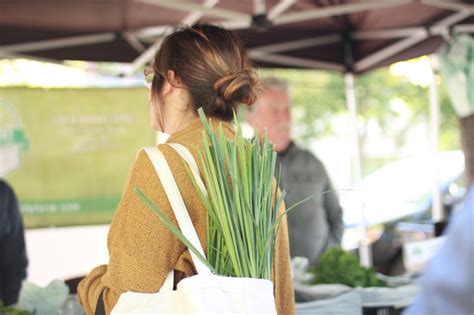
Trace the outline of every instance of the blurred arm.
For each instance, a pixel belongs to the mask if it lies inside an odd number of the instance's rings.
[[[438,252],[432,259],[425,271],[421,280],[422,291],[417,297],[413,305],[407,309],[403,315],[474,314],[474,302],[473,298],[474,292],[474,233],[472,229],[474,222],[474,184],[464,203],[463,208],[455,212],[447,232],[447,239]]]
[[[342,237],[344,229],[343,216],[343,212],[342,208],[339,203],[339,200],[337,194],[334,190],[329,177],[325,171],[327,182],[324,197],[324,207],[327,213],[328,222],[330,227],[330,235],[328,245],[332,246],[341,245]]]

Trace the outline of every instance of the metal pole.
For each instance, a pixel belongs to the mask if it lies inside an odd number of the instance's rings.
[[[353,145],[354,161],[354,192],[356,196],[356,203],[357,201],[356,210],[358,207],[361,217],[360,229],[361,227],[361,239],[359,249],[360,262],[362,266],[368,267],[372,265],[371,249],[367,235],[367,224],[365,216],[364,207],[361,196],[360,189],[360,184],[362,179],[361,162],[361,157],[359,141],[359,135],[357,123],[357,109],[356,94],[354,80],[354,75],[350,72],[345,73],[345,84],[347,105],[351,115],[352,133],[351,131]]]
[[[442,196],[439,183],[438,156],[439,140],[440,118],[440,107],[438,87],[438,77],[434,68],[433,61],[432,64],[432,71],[431,82],[429,88],[430,114],[430,131],[431,163],[433,179],[432,193],[433,197],[432,208],[432,219],[433,223],[439,222],[443,220],[444,216],[442,202]]]

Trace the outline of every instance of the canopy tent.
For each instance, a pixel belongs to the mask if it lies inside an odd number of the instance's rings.
[[[0,56],[26,56],[60,60],[77,60],[135,62],[133,70],[140,67],[150,59],[150,53],[142,55],[151,46],[159,44],[160,38],[175,26],[203,22],[212,22],[237,30],[241,35],[252,57],[259,65],[313,68],[361,73],[381,66],[433,52],[441,45],[443,36],[448,36],[452,32],[474,33],[474,6],[471,1],[429,0],[262,0],[245,1],[220,0],[118,0],[86,1],[66,0],[61,1],[47,0],[32,1],[24,0],[0,1]]]
[[[170,33],[175,26],[202,22],[215,23],[239,32],[253,60],[260,66],[296,67],[339,71],[346,73],[346,91],[349,109],[353,118],[353,136],[355,155],[355,187],[359,185],[361,177],[358,131],[356,122],[357,108],[353,76],[385,65],[434,52],[452,33],[474,33],[474,5],[471,0],[460,1],[442,0],[262,0],[245,1],[220,0],[119,0],[85,1],[65,0],[61,1],[47,0],[30,1],[26,0],[12,0],[0,2],[0,57],[18,57],[41,58],[49,60],[78,60],[130,62],[129,74],[135,72],[149,62],[164,36]],[[370,264],[370,255],[367,244],[362,244],[361,261],[364,265]],[[437,110],[436,83],[432,85],[431,101],[435,119]],[[438,201],[433,217],[440,218],[441,209]],[[439,120],[433,119],[433,129],[436,130]]]

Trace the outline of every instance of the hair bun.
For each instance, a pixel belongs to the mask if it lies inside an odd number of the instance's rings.
[[[222,98],[226,102],[237,102],[244,103],[251,106],[255,101],[257,97],[257,92],[258,78],[255,72],[251,69],[244,69],[238,72],[225,75],[219,79],[214,83],[213,87],[218,96]]]

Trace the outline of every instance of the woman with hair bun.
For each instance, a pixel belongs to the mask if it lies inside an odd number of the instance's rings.
[[[232,124],[233,113],[240,104],[252,105],[257,97],[258,79],[238,38],[229,31],[212,25],[198,25],[178,30],[165,38],[153,61],[153,67],[147,71],[150,94],[149,109],[151,126],[156,130],[170,135],[167,142],[178,143],[188,148],[198,161],[196,149],[201,147],[204,128],[196,112],[201,106],[214,128],[222,126],[227,137],[234,137],[234,130]],[[195,269],[188,249],[166,227],[150,209],[145,206],[133,192],[135,186],[141,190],[177,225],[174,215],[163,188],[152,164],[146,153],[140,150],[128,176],[122,197],[111,224],[108,236],[109,264],[97,267],[79,284],[78,297],[87,314],[94,314],[98,305],[103,305],[106,313],[110,313],[122,293],[129,291],[147,293],[158,292],[170,270],[175,270],[175,285],[182,279],[195,274]],[[206,211],[178,154],[167,145],[158,145],[169,164],[202,245],[206,251],[207,236]],[[273,280],[277,312],[281,315],[294,315],[294,302],[286,221],[284,221],[279,231],[273,269]]]

